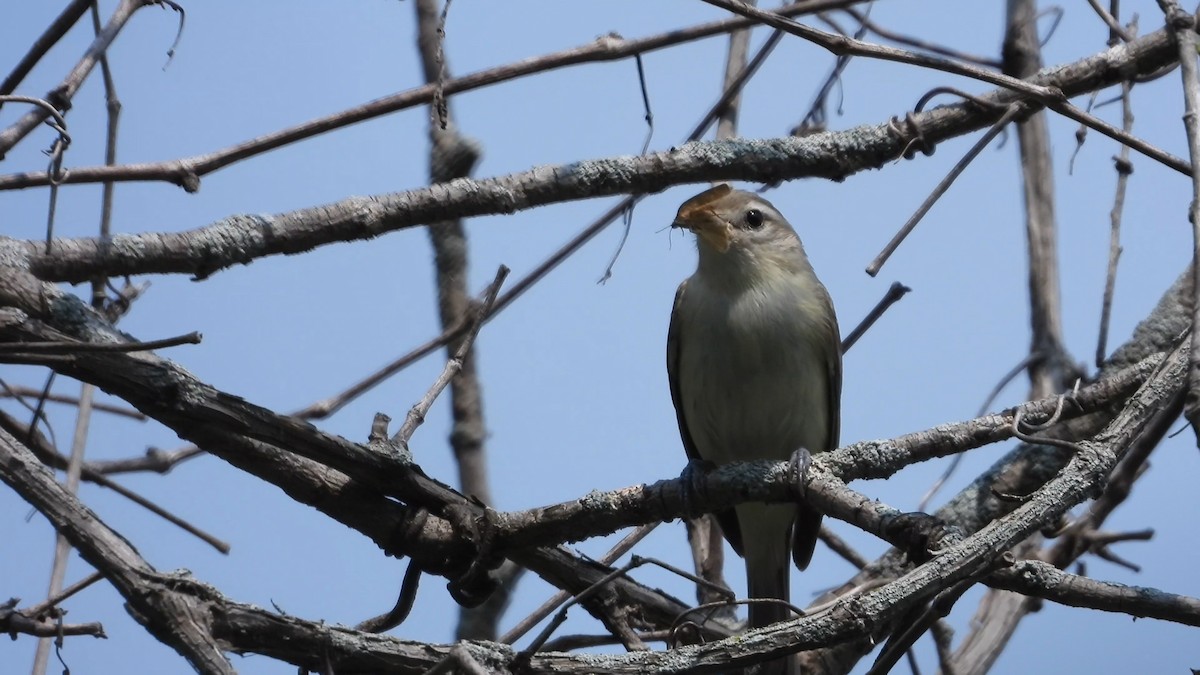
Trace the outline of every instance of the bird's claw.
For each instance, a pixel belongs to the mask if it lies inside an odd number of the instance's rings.
[[[885,531],[893,542],[905,552],[910,561],[921,564],[939,555],[957,543],[962,538],[939,518],[920,512],[899,514],[885,527]]]
[[[807,448],[802,447],[793,452],[789,460],[789,467],[788,471],[789,479],[795,490],[801,497],[805,497],[807,490],[806,475],[812,463],[812,456],[810,452]]]
[[[681,496],[685,515],[690,519],[700,516],[703,512],[696,507],[699,496],[704,490],[705,485],[704,480],[706,474],[715,468],[715,464],[707,460],[695,459],[690,459],[680,475],[682,482],[682,492]]]

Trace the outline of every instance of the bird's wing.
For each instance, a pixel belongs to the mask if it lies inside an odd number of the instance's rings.
[[[831,298],[822,286],[816,300],[822,304],[825,311],[817,313],[826,324],[815,334],[823,336],[823,341],[816,346],[823,355],[825,362],[828,404],[827,436],[820,448],[811,448],[812,453],[836,449],[839,443],[840,421],[840,400],[842,384],[842,369],[840,336]],[[792,535],[792,557],[797,568],[804,571],[811,561],[820,529],[822,514],[805,503],[798,503]]]
[[[691,434],[685,416],[678,371],[682,344],[680,310],[686,290],[687,280],[678,287],[675,297],[668,330],[666,362],[671,398],[676,411],[677,421],[683,445],[687,456],[694,461],[702,461]],[[733,549],[740,555],[744,555],[741,534],[735,511],[730,509],[713,514]],[[840,374],[840,357],[838,366]]]
[[[686,421],[680,389],[680,379],[678,371],[680,359],[681,342],[680,311],[687,285],[686,279],[678,288],[675,297],[668,330],[666,360],[669,385],[672,402],[676,411],[678,425],[683,445],[689,459],[699,462],[702,458],[697,451]]]
[[[824,333],[830,337],[825,349],[826,368],[829,386],[829,406],[828,436],[825,447],[820,450],[832,450],[838,448],[840,435],[840,417],[842,381],[842,363],[841,340],[836,316],[830,295],[826,291],[821,294],[821,301],[829,311],[822,313],[828,324]]]

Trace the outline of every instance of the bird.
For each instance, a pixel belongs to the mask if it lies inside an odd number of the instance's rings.
[[[838,325],[831,297],[813,270],[799,236],[781,213],[764,197],[720,183],[682,203],[671,227],[687,229],[697,236],[698,262],[695,272],[680,284],[675,295],[667,342],[667,375],[683,444],[690,461],[720,465],[736,461],[789,459],[796,451],[823,452],[838,444],[841,385],[841,351]],[[730,546],[745,559],[749,597],[789,601],[790,561],[803,571],[812,559],[822,514],[805,503],[746,503],[715,515]],[[786,606],[778,603],[750,603],[748,627],[757,629],[791,617]],[[766,664],[767,672],[790,672],[779,661]]]

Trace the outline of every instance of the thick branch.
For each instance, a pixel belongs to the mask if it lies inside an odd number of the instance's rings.
[[[394,457],[319,431],[307,423],[276,414],[209,387],[167,361],[150,354],[89,353],[64,366],[77,376],[121,397],[190,440],[232,464],[276,484],[300,502],[314,506],[367,535],[392,555],[410,555],[427,571],[455,579],[464,572],[478,553],[461,532],[472,532],[471,523],[484,516],[473,502]],[[512,553],[510,557],[558,587],[578,593],[600,579],[610,570],[557,549],[532,549]],[[58,307],[58,319],[76,331],[72,336],[102,342],[129,339],[108,327],[75,297],[50,287],[43,289],[48,306]],[[647,621],[666,627],[687,606],[677,600],[622,578],[612,586],[622,603],[640,607]],[[60,340],[63,336],[12,310],[0,310],[0,339],[36,339],[37,335]],[[451,518],[423,517],[421,509],[405,507],[385,496],[399,496],[408,505],[423,505],[434,513],[449,513]],[[730,634],[730,629],[717,623],[705,627],[710,635]],[[345,475],[328,467],[345,469]],[[0,283],[0,298],[6,288]]]
[[[1016,124],[1021,161],[1029,271],[1029,289],[1032,339],[1030,353],[1037,356],[1030,362],[1031,398],[1041,398],[1061,391],[1064,385],[1064,364],[1070,363],[1064,353],[1061,302],[1059,284],[1053,172],[1048,125],[1045,111],[1039,111]],[[1008,2],[1008,22],[1003,49],[1003,71],[1017,78],[1031,77],[1042,68],[1037,21],[1037,8],[1034,0],[1018,0]]]
[[[1055,207],[1054,180],[1050,137],[1046,113],[1041,111],[1016,124],[1021,165],[1027,251],[1031,334],[1028,371],[1030,383],[1029,398],[1039,398],[1063,391],[1074,369],[1064,346]],[[980,674],[988,672],[1032,604],[1026,598],[1006,593],[990,591],[979,607],[970,631],[955,654],[954,669],[957,675]],[[1007,4],[1007,23],[1002,51],[1004,72],[1015,77],[1027,77],[1042,68],[1037,4],[1035,0],[1010,0]]]
[[[248,440],[245,435],[268,434],[270,443],[320,454],[323,459],[351,466],[365,456],[369,465],[377,460],[364,449],[279,416],[260,418],[264,413],[245,402],[207,387],[152,354],[105,353],[77,354],[70,363],[56,365],[78,376],[89,374],[121,397],[132,397],[134,403],[174,427],[187,427],[191,433],[203,433],[190,428],[190,423],[206,426],[215,436],[211,447],[234,457],[262,443]],[[49,285],[40,285],[13,272],[0,283],[0,297],[44,314],[60,330],[68,331],[71,339],[103,342],[129,340],[101,323],[84,304]],[[1176,289],[1164,301],[1164,307],[1138,329],[1138,343],[1121,349],[1113,361],[1120,364],[1159,350],[1179,335]],[[578,588],[581,578],[578,568],[562,562],[567,558],[561,551],[540,549],[531,553],[515,552],[511,556],[564,587]],[[10,339],[61,340],[63,335],[38,329],[37,322],[11,310],[0,316],[0,332]],[[993,517],[983,506],[981,496],[996,484],[994,475],[973,494],[970,514],[957,514],[958,521],[969,524],[974,519]],[[643,592],[637,601],[662,604],[662,598]],[[657,610],[646,614],[670,622],[670,613]],[[842,508],[832,499],[814,502],[825,508]],[[865,635],[857,628],[840,635],[846,639]],[[780,651],[799,648],[797,642],[780,642]],[[814,484],[815,499],[824,499],[825,492]],[[1001,491],[1024,493],[1029,491],[1003,486]],[[452,492],[445,503],[462,504]],[[812,630],[825,630],[829,626],[819,622]],[[427,496],[435,501],[442,498],[441,492]],[[29,296],[19,295],[22,288],[31,292]],[[468,512],[471,518],[481,515],[475,510]],[[598,567],[592,577],[593,582],[600,575]],[[775,635],[770,640],[791,640]],[[912,602],[918,602],[922,596],[913,595]],[[880,615],[881,622],[891,615]],[[395,534],[399,527],[385,533]]]
[[[223,456],[227,444],[243,444],[249,440],[275,445],[338,470],[382,493],[431,510],[434,514],[447,514],[451,507],[479,515],[474,504],[448,487],[424,475],[399,457],[322,432],[307,423],[271,412],[206,385],[173,364],[152,354],[101,351],[78,353],[70,363],[54,365],[60,372],[104,388],[175,430],[182,437]],[[685,512],[678,481],[667,481],[651,486],[612,493],[611,498],[591,496],[572,507],[561,505],[536,510],[519,519],[496,518],[490,540],[514,548],[573,540],[647,522],[647,512],[657,519],[676,517]],[[816,461],[821,470],[846,479],[887,476],[907,464],[1010,438],[1016,408],[1008,412],[903,437],[892,442],[866,442],[821,455]],[[1083,390],[1062,411],[1066,419],[1114,402],[1143,380],[1153,364],[1147,363]],[[54,330],[33,319],[14,316],[6,323],[0,320],[0,337],[11,340],[62,339]],[[90,326],[76,324],[73,338],[94,341],[124,339],[98,320]],[[1050,418],[1060,401],[1052,398],[1020,406],[1023,416],[1033,424]],[[755,482],[768,484],[752,471],[742,478],[750,483],[735,490],[742,500],[755,498]],[[61,294],[58,313],[47,318],[60,321],[68,315],[67,306],[80,302],[73,295]],[[775,500],[788,498],[787,490],[776,490]],[[730,503],[716,502],[711,509],[727,507]]]
[[[567,165],[541,167],[525,172],[478,180],[465,179],[406,192],[362,198],[270,216],[240,215],[188,232],[116,236],[104,243],[93,239],[58,239],[51,254],[45,255],[42,242],[26,242],[24,251],[39,278],[52,281],[83,281],[99,274],[189,273],[201,278],[230,266],[281,253],[296,254],[331,242],[367,239],[389,232],[435,221],[514,211],[551,203],[609,195],[656,192],[676,184],[714,180],[742,180],[770,183],[805,177],[843,178],[866,169],[879,167],[899,156],[912,140],[887,123],[803,137],[689,143],[666,152],[583,161]],[[1127,44],[1030,78],[1030,83],[1060,88],[1069,96],[1092,90],[1156,69],[1178,57],[1170,37],[1162,30]],[[930,145],[991,125],[1005,106],[1020,97],[1008,90],[996,90],[983,97],[999,106],[982,108],[970,102],[917,113],[913,118]],[[1186,172],[1186,162],[1171,160]]]
[[[91,183],[109,181],[168,181],[193,192],[199,189],[201,177],[246,159],[332,131],[398,111],[430,103],[437,95],[437,89],[432,83],[365,103],[361,105],[205,154],[168,161],[130,165],[81,167],[69,170],[63,182],[68,184]],[[625,39],[617,35],[604,36],[587,45],[527,59],[478,72],[445,82],[441,91],[447,96],[573,65],[619,60],[696,40],[723,34],[755,24],[753,20],[735,18],[688,27],[638,39]],[[780,16],[796,16],[841,8],[858,4],[864,0],[807,0],[775,9]],[[0,176],[0,190],[17,189],[47,185],[51,182],[45,171]]]
[[[1178,41],[1185,106],[1183,118],[1193,172],[1192,178],[1193,196],[1188,213],[1193,235],[1193,258],[1194,292],[1200,288],[1200,172],[1195,171],[1200,165],[1200,74],[1196,65],[1197,39],[1195,32],[1197,17],[1186,12],[1173,0],[1159,0],[1170,29]],[[1195,431],[1200,425],[1200,355],[1194,351],[1190,386],[1183,414],[1193,426],[1200,446],[1200,434]],[[1195,331],[1192,336],[1193,346],[1200,352],[1200,331]],[[1193,313],[1200,311],[1200,297],[1194,301]],[[1194,322],[1200,317],[1194,314]]]
[[[469,344],[460,361],[461,367],[450,383],[452,425],[449,440],[458,469],[460,491],[486,505],[493,502],[489,485],[484,441],[486,437],[483,409],[483,395],[477,369],[477,350]],[[468,270],[468,246],[463,220],[453,219],[431,223],[427,229],[434,254],[439,317],[443,330],[451,330],[465,320],[472,308],[467,286]],[[441,99],[441,111],[435,103],[429,107],[430,183],[440,183],[469,176],[482,155],[478,144],[462,135],[453,124],[448,101]],[[414,5],[417,21],[417,45],[426,84],[442,87],[450,76],[444,49],[445,33],[437,0],[417,0]],[[458,639],[497,639],[500,614],[507,603],[500,602],[461,608],[457,634]],[[446,343],[446,355],[452,356],[458,353],[465,337],[461,335]],[[505,589],[492,595],[503,599],[512,589]]]
[[[1028,494],[1059,474],[1071,455],[1056,447],[1021,445],[984,472],[935,514],[940,520],[965,532],[973,532],[1012,511],[1014,503],[997,497],[995,493]],[[1171,349],[1191,325],[1191,270],[1190,266],[1164,294],[1151,314],[1136,327],[1132,337],[1108,359],[1101,371],[1101,377],[1126,368],[1153,354]],[[864,639],[841,645],[824,648],[800,656],[808,667],[821,672],[847,672],[875,645],[869,640]],[[833,593],[902,574],[911,566],[901,551],[891,550]],[[1068,438],[1084,438],[1095,433],[1104,421],[1103,416],[1088,416],[1063,424]]]
[[[1067,573],[1048,563],[1024,559],[1010,569],[998,572],[987,580],[988,585],[1053,601],[1064,605],[1119,613],[1138,618],[1147,617],[1193,626],[1200,626],[1200,599],[1169,593],[1154,588],[1140,587],[1101,581]]]
[[[125,599],[131,614],[157,638],[177,651],[202,673],[231,673],[235,672],[212,637],[203,627],[207,622],[206,617],[196,613],[194,605],[182,600],[167,584],[155,582],[159,575],[123,537],[106,527],[98,517],[55,481],[53,475],[14,437],[0,428],[0,478],[51,521],[58,532],[68,540],[84,560],[103,573]]]

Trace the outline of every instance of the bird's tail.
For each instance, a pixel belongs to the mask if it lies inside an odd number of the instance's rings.
[[[748,592],[750,598],[790,601],[789,585],[791,561],[789,553],[790,531],[794,512],[791,505],[746,504],[737,507],[745,552]],[[794,617],[787,605],[775,602],[759,602],[749,604],[749,628],[760,628]],[[780,675],[798,673],[794,655],[761,664],[756,672],[762,675]]]
[[[789,601],[789,588],[790,564],[785,556],[781,560],[772,561],[769,565],[760,563],[751,571],[751,560],[747,558],[748,594],[751,599],[772,599]],[[759,628],[792,618],[792,613],[786,606],[775,602],[757,602],[749,604],[749,628]]]

